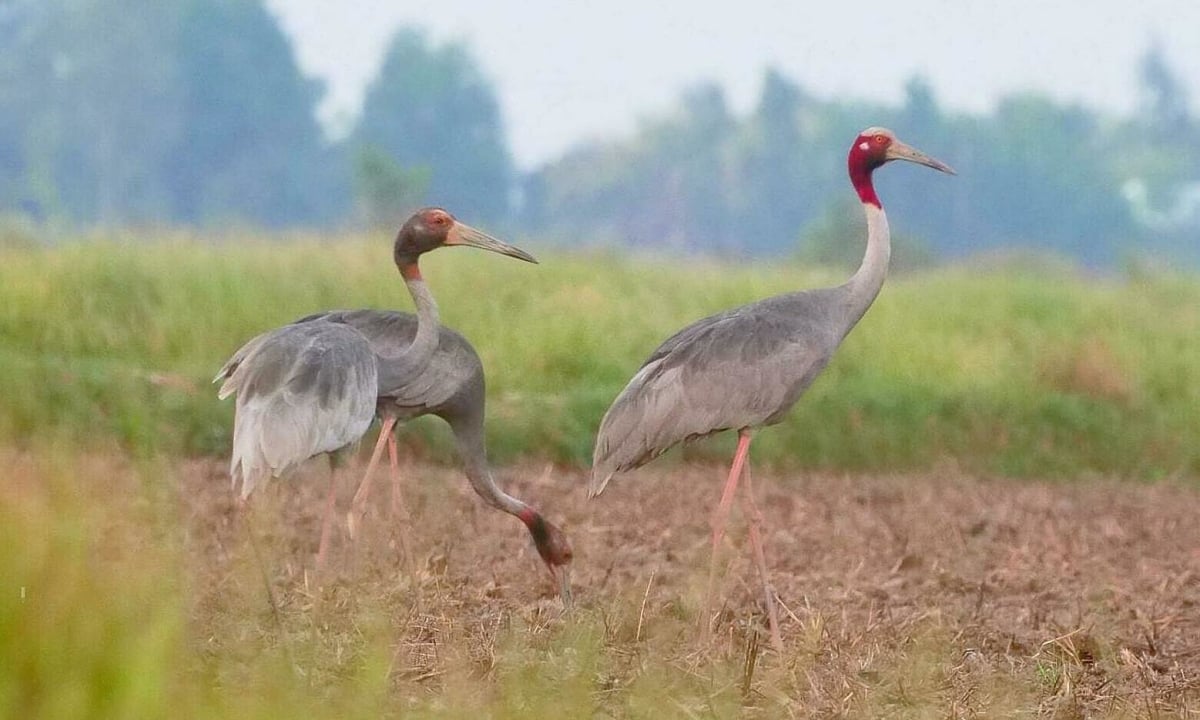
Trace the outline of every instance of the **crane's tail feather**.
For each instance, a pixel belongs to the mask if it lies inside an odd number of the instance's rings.
[[[589,481],[588,492],[588,498],[591,499],[600,495],[605,489],[608,483],[614,475],[615,471],[599,470],[594,469]]]
[[[277,477],[316,454],[336,451],[359,439],[374,419],[378,383],[376,359],[366,338],[360,332],[342,324],[316,323],[285,326],[255,337],[240,348],[222,367],[215,379],[224,381],[217,394],[220,399],[236,394],[230,477],[235,491],[240,484],[243,499],[272,476]]]

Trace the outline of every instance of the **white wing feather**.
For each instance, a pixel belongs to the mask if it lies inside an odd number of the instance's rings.
[[[353,328],[338,323],[314,322],[286,326],[253,338],[230,358],[215,380],[224,380],[217,397],[237,394],[230,473],[235,490],[239,485],[244,499],[268,477],[277,477],[293,466],[317,454],[336,451],[357,441],[368,429],[374,417],[377,385],[377,360],[366,339]]]

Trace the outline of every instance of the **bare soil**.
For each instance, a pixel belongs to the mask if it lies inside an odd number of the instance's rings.
[[[307,670],[316,682],[334,683],[354,665],[354,649],[381,636],[392,658],[387,673],[399,694],[417,703],[439,695],[449,665],[468,663],[478,679],[495,673],[498,642],[515,634],[547,638],[576,622],[602,627],[602,653],[593,688],[597,718],[629,715],[620,695],[655,663],[700,678],[712,664],[742,668],[733,682],[743,716],[902,716],[904,708],[930,707],[937,716],[1200,716],[1200,491],[1186,483],[1131,484],[1109,480],[1051,483],[968,477],[952,468],[920,475],[754,474],[754,491],[766,521],[767,558],[780,607],[785,654],[777,655],[766,640],[761,587],[750,558],[742,506],[736,505],[720,558],[719,608],[713,641],[704,646],[697,630],[710,553],[709,518],[724,481],[724,468],[666,461],[613,481],[603,496],[588,502],[582,471],[530,464],[500,470],[499,480],[512,493],[538,507],[573,539],[575,610],[566,615],[521,522],[483,505],[456,469],[407,461],[401,470],[411,521],[391,517],[386,469],[379,476],[358,544],[350,543],[344,518],[361,465],[343,471],[329,577],[321,582],[312,572],[328,473],[316,463],[253,498],[251,515],[238,514],[221,463],[195,460],[175,467],[194,591],[193,634],[203,654],[229,651],[251,623],[282,644],[314,632],[324,652]],[[257,539],[281,619],[273,620],[245,530]],[[381,626],[362,628],[362,608],[376,609]],[[689,698],[681,696],[675,706],[687,717]]]

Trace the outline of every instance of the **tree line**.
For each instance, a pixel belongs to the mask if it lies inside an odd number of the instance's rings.
[[[631,138],[576,148],[559,161],[537,170],[526,182],[526,222],[555,237],[742,256],[799,255],[821,262],[855,262],[861,257],[861,213],[844,177],[847,141],[867,125],[882,124],[956,167],[958,178],[896,169],[881,174],[876,183],[900,233],[896,262],[915,263],[1023,248],[1064,256],[1092,267],[1109,267],[1145,256],[1200,262],[1200,125],[1190,113],[1185,92],[1156,45],[1141,60],[1141,102],[1134,117],[1119,118],[1031,93],[1009,95],[987,114],[954,113],[941,107],[928,83],[917,77],[908,83],[900,106],[817,98],[775,69],[765,71],[757,104],[745,118],[732,115],[720,86],[702,84],[683,93],[673,113],[647,123]]]
[[[160,223],[208,225],[233,222],[270,227],[339,225],[352,221],[381,222],[401,216],[397,208],[432,198],[490,220],[505,219],[514,176],[494,90],[465,48],[458,44],[435,45],[417,29],[403,29],[394,36],[355,127],[344,140],[329,141],[315,118],[323,87],[299,71],[289,40],[260,0],[13,0],[0,9],[0,208],[35,218],[112,225]]]
[[[288,38],[260,0],[9,0],[0,9],[0,212],[56,223],[298,226],[389,225],[417,204],[440,203],[484,222],[568,244],[607,244],[741,257],[795,255],[822,262],[850,262],[860,250],[852,241],[858,216],[843,176],[846,144],[864,125],[883,124],[955,165],[961,175],[952,181],[898,170],[880,178],[880,193],[902,223],[897,260],[913,264],[1020,246],[1061,254],[1091,266],[1107,267],[1144,253],[1194,261],[1200,258],[1200,126],[1162,48],[1152,44],[1140,61],[1140,106],[1128,118],[1030,93],[1004,97],[987,113],[959,113],[942,108],[927,82],[914,78],[899,105],[818,98],[777,69],[765,70],[757,103],[745,117],[731,112],[722,87],[705,83],[683,91],[672,111],[647,122],[631,136],[577,146],[555,161],[521,174],[513,165],[495,88],[464,43],[435,43],[418,28],[402,28],[392,39],[354,125],[344,138],[330,140],[315,118],[323,87],[300,72]]]

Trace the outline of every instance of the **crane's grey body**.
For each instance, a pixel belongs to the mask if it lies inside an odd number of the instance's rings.
[[[219,397],[238,392],[231,471],[235,488],[240,481],[245,498],[268,476],[277,477],[307,458],[353,445],[367,431],[374,417],[392,417],[400,423],[430,413],[450,424],[473,489],[491,505],[515,514],[526,505],[499,490],[487,469],[484,436],[485,378],[481,360],[471,344],[460,333],[439,324],[437,341],[425,362],[414,368],[408,354],[419,331],[418,316],[406,312],[363,309],[330,311],[311,315],[252,339],[227,362],[217,377],[224,380]]]
[[[376,356],[379,367],[379,383],[376,393],[375,414],[382,418],[393,417],[400,423],[427,414],[442,418],[451,428],[469,481],[477,494],[494,507],[515,515],[527,507],[523,502],[505,493],[496,485],[487,466],[484,422],[486,381],[481,360],[472,345],[459,332],[440,325],[437,340],[427,362],[415,373],[404,361],[396,362],[412,345],[418,332],[418,316],[406,312],[374,310],[343,310],[316,314],[301,319],[296,323],[333,323],[351,327],[365,339]],[[405,378],[399,385],[395,378]]]
[[[415,371],[391,368],[389,358],[401,356],[412,344],[418,330],[418,319],[413,313],[365,309],[330,311],[308,316],[297,321],[297,325],[317,323],[333,323],[352,328],[365,339],[380,364],[376,412],[381,417],[392,416],[401,422],[426,414],[454,417],[467,411],[470,404],[482,404],[484,377],[482,364],[474,348],[460,333],[440,325],[437,340],[428,362]],[[405,383],[396,383],[394,377],[407,374]]]
[[[867,246],[859,269],[843,286],[778,295],[700,320],[671,337],[653,352],[603,417],[595,446],[589,496],[594,497],[603,491],[614,474],[637,467],[679,443],[727,429],[738,430],[738,440],[726,482],[712,520],[712,557],[702,625],[705,637],[709,636],[713,590],[717,571],[717,553],[740,478],[747,469],[752,429],[779,422],[828,363],[841,342],[867,311],[883,285],[890,257],[890,235],[887,220],[872,183],[872,171],[892,160],[906,160],[953,174],[952,168],[897,140],[891,131],[873,126],[857,136],[847,156],[847,171],[867,217]],[[742,497],[747,504],[750,546],[763,586],[763,596],[773,644],[782,655],[784,649],[761,536],[761,518],[750,493]]]
[[[614,474],[637,468],[677,444],[725,430],[778,424],[829,362],[840,343],[866,311],[884,283],[889,255],[886,215],[879,209],[869,205],[866,210],[870,232],[867,251],[859,271],[846,283],[838,287],[800,291],[772,297],[701,319],[670,337],[655,350],[610,407],[602,421],[594,452],[589,495],[600,495]]]
[[[377,359],[364,335],[346,325],[325,321],[287,325],[259,335],[240,348],[221,369],[214,380],[224,380],[217,397],[222,398],[237,393],[230,473],[235,490],[240,483],[242,498],[249,496],[267,477],[277,477],[310,456],[339,450],[357,442],[370,426],[375,413],[378,380]]]
[[[230,474],[235,489],[240,482],[244,500],[262,482],[315,455],[337,451],[360,440],[377,414],[385,423],[356,494],[348,524],[352,538],[355,519],[363,517],[371,476],[385,444],[390,446],[394,502],[402,507],[393,430],[396,423],[429,413],[441,417],[452,427],[471,487],[491,505],[517,517],[526,525],[543,561],[559,582],[564,603],[570,604],[569,568],[572,552],[566,536],[531,507],[499,489],[487,465],[484,431],[484,372],[477,353],[461,334],[440,326],[437,305],[420,272],[418,257],[441,246],[466,245],[536,263],[532,255],[460,222],[440,207],[418,210],[402,225],[393,245],[393,259],[413,301],[417,313],[369,310],[340,310],[314,314],[254,338],[235,353],[213,380],[224,380],[218,397],[238,394]],[[332,475],[317,555],[318,575],[328,547],[337,485]]]

